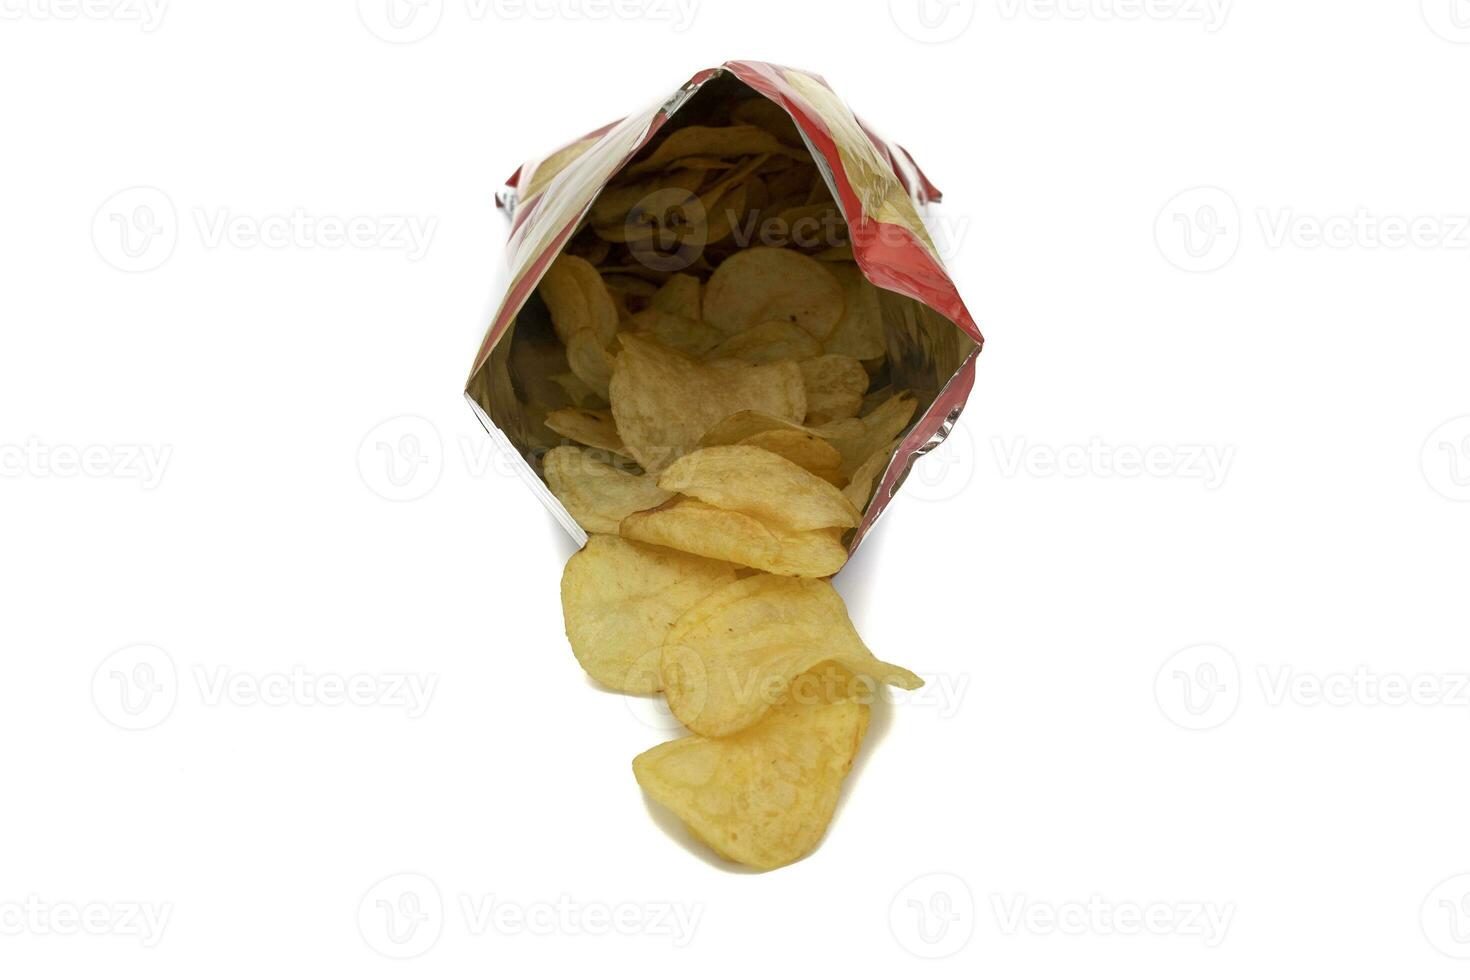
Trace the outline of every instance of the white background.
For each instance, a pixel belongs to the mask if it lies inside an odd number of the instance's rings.
[[[954,0],[811,3],[700,0],[695,7],[501,7],[433,0],[393,30],[380,3],[171,3],[143,14],[132,3],[2,0],[0,55],[5,178],[0,188],[0,524],[5,635],[0,724],[6,759],[0,830],[0,972],[8,977],[523,976],[573,971],[727,977],[853,968],[927,976],[1463,975],[1470,945],[1467,755],[1470,418],[1465,94],[1470,77],[1470,8],[1461,0],[1392,3]],[[695,70],[732,57],[763,58],[819,71],[876,129],[904,144],[948,197],[934,217],[963,295],[988,338],[973,399],[955,438],[923,465],[838,584],[871,648],[930,677],[924,696],[880,710],[830,834],[812,858],[766,876],[731,872],[651,814],[628,769],[632,756],[666,736],[645,705],[593,690],[563,641],[556,583],[571,545],[488,445],[459,392],[496,296],[505,226],[491,195],[518,163],[671,91]],[[362,241],[333,247],[330,224],[358,218]],[[416,246],[395,228],[406,217],[426,233]]]

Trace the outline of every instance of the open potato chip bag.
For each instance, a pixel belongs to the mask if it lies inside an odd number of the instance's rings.
[[[565,455],[550,455],[553,448],[580,445],[624,454],[640,468],[620,476],[656,476],[702,445],[742,444],[775,453],[860,504],[856,521],[800,530],[738,511],[726,518],[692,494],[622,516],[653,538],[715,540],[709,550],[764,558],[750,567],[807,574],[857,547],[910,468],[906,461],[943,440],[968,397],[983,339],[953,284],[920,213],[940,196],[904,150],[878,137],[816,74],[761,62],[733,61],[703,71],[646,107],[520,167],[496,201],[510,218],[509,283],[472,365],[465,394],[486,429],[526,464],[528,480],[575,540],[611,527],[621,505],[610,505],[602,482],[567,491]],[[708,441],[707,433],[748,412],[780,422],[726,443]],[[891,446],[890,466],[871,459]],[[543,492],[555,478],[563,493]]]

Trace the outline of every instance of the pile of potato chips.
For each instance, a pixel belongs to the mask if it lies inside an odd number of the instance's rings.
[[[632,763],[639,785],[721,855],[759,869],[779,867],[807,855],[823,836],[863,736],[876,684],[919,687],[916,674],[875,658],[854,630],[841,599],[826,579],[844,566],[846,545],[917,406],[914,397],[887,384],[884,330],[877,292],[853,263],[841,214],[788,116],[769,100],[751,99],[730,107],[727,125],[689,125],[663,134],[607,187],[539,284],[539,294],[566,355],[566,371],[556,376],[569,405],[546,414],[545,425],[567,441],[543,456],[544,481],[591,538],[565,568],[562,597],[567,634],[578,662],[597,682],[619,693],[662,697],[691,735],[651,748]]]

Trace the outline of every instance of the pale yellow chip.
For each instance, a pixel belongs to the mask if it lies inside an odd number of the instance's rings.
[[[611,410],[619,432],[633,458],[648,471],[655,472],[697,447],[706,430],[722,419],[742,410],[755,410],[795,422],[806,416],[805,389],[800,370],[793,362],[753,365],[729,363],[701,364],[684,355],[638,335],[625,333],[616,359],[610,389]]]
[[[814,425],[854,417],[861,407],[870,379],[861,362],[843,355],[827,354],[799,361],[807,393],[807,409],[806,424]]]
[[[841,455],[830,443],[806,431],[779,429],[770,429],[754,433],[740,440],[737,445],[754,446],[782,456],[811,473],[829,482],[840,483]]]
[[[677,273],[664,282],[652,296],[649,304],[652,309],[668,314],[697,321],[701,319],[701,283],[695,276],[684,273]]]
[[[866,416],[815,426],[811,430],[835,446],[843,457],[843,474],[849,477],[876,452],[888,445],[907,427],[917,407],[917,399],[907,391],[892,396]]]
[[[703,304],[704,319],[725,334],[734,334],[769,320],[784,320],[796,323],[818,340],[826,338],[842,319],[845,301],[841,284],[828,272],[829,264],[819,262],[793,250],[761,246],[738,251],[718,265],[706,286]]]
[[[545,419],[547,427],[561,435],[587,446],[605,450],[623,456],[630,455],[620,437],[610,411],[605,409],[562,408],[548,413]]]
[[[757,725],[729,738],[714,739],[693,735],[656,746],[633,759],[633,772],[639,784],[650,797],[677,815],[694,835],[724,857],[752,868],[767,870],[787,865],[807,855],[820,843],[835,811],[843,783],[862,742],[870,715],[868,705],[852,701],[832,703],[792,703],[775,708]]]
[[[591,332],[602,346],[610,343],[616,334],[618,322],[617,308],[599,273],[586,259],[570,254],[563,254],[553,261],[538,285],[538,290],[549,311],[554,329],[564,344],[570,345],[572,338],[583,332]]]
[[[609,388],[613,367],[613,359],[597,334],[590,330],[586,330],[572,336],[566,343],[566,356],[571,372],[582,381],[596,394],[606,400],[609,396]]]
[[[863,511],[872,497],[874,486],[886,469],[898,445],[896,441],[876,451],[854,471],[844,488],[843,493],[856,508]]]
[[[582,528],[591,533],[617,534],[622,521],[630,514],[660,506],[669,500],[674,494],[660,489],[652,475],[630,473],[612,463],[602,451],[575,447],[555,447],[543,459],[544,478],[548,487]]]
[[[822,345],[797,324],[789,321],[775,320],[758,324],[726,338],[706,353],[706,360],[738,360],[754,364],[762,364],[785,360],[800,360],[814,358],[822,353]]]
[[[694,357],[702,357],[722,341],[722,334],[701,321],[650,307],[628,318],[625,322],[624,329],[650,338],[663,346]]]
[[[736,580],[734,566],[601,534],[592,534],[585,547],[568,561],[560,585],[566,633],[578,662],[593,679],[614,690],[631,694],[652,694],[661,689],[660,668],[662,646],[673,624],[699,600]]]
[[[619,533],[629,538],[781,575],[820,578],[837,573],[845,562],[848,554],[842,544],[840,528],[792,532],[778,526],[769,526],[749,515],[723,509],[697,500],[680,498],[654,509],[631,514],[620,523]]]
[[[681,458],[662,472],[657,481],[660,488],[754,517],[769,527],[779,527],[794,531],[855,527],[862,517],[838,488],[784,457],[753,445],[704,447]]]
[[[681,617],[668,634],[662,657],[662,687],[673,715],[694,733],[715,737],[730,735],[750,727],[784,698],[793,679],[825,663],[834,663],[858,677],[911,690],[924,682],[909,670],[877,660],[858,635],[840,597],[828,582],[777,575],[757,575],[739,580],[703,598]]]
[[[844,298],[843,313],[832,331],[824,337],[823,346],[827,353],[844,355],[861,360],[875,358],[885,354],[886,350],[881,308],[877,289],[864,277],[855,264],[842,262],[821,262],[840,283]]]

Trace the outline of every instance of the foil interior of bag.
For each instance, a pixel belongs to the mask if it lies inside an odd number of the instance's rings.
[[[547,307],[533,291],[498,344],[467,386],[467,395],[540,478],[542,458],[550,449],[570,442],[544,425],[547,412],[571,404],[567,394],[552,378],[569,370],[564,350],[552,327]],[[913,423],[919,423],[951,378],[979,348],[973,339],[946,317],[912,298],[878,288],[888,357],[880,375],[873,380],[872,389],[891,383],[894,390],[909,389],[919,400]],[[689,125],[722,124],[732,103],[759,95],[729,73],[721,73],[701,85],[677,109],[660,132],[667,132]],[[583,538],[580,529],[548,492],[541,495],[574,537]],[[807,143],[833,197],[838,198],[827,162]],[[633,164],[652,151],[647,146],[634,157]],[[904,461],[899,473],[906,474],[913,460]]]

